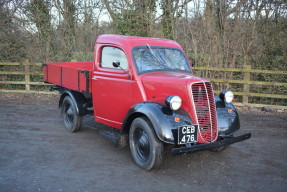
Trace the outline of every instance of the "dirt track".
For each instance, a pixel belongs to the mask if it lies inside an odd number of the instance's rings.
[[[101,136],[97,130],[101,125],[94,123],[91,117],[84,119],[84,126],[82,130],[72,134],[65,131],[62,124],[57,107],[57,96],[42,96],[12,95],[0,94],[0,191],[48,191],[79,191],[83,192],[96,191],[201,191],[283,191],[287,191],[287,113],[274,114],[270,113],[260,113],[240,112],[241,122],[241,133],[252,132],[252,139],[233,145],[221,153],[205,152],[175,157],[171,157],[169,148],[165,150],[165,160],[161,169],[148,172],[137,167],[133,162],[128,148],[120,149],[114,148],[113,143]]]

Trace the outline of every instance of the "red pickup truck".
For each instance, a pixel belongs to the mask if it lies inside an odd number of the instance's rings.
[[[181,46],[175,41],[164,39],[115,35],[102,35],[97,38],[94,51],[94,62],[43,63],[44,82],[55,84],[50,90],[58,90],[60,94],[59,106],[65,127],[69,132],[76,132],[81,128],[82,117],[93,113],[95,121],[109,126],[111,130],[104,130],[100,132],[115,142],[118,147],[129,145],[132,156],[137,165],[146,170],[158,167],[162,163],[165,144],[173,144],[172,155],[177,155],[191,153],[206,150],[221,151],[231,144],[251,138],[251,132],[237,137],[233,135],[240,127],[238,113],[232,104],[233,96],[232,91],[222,91],[218,97],[214,95],[212,85],[207,79],[197,77],[192,70],[191,66]]]

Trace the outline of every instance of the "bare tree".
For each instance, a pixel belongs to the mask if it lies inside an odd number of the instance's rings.
[[[30,21],[34,22],[38,30],[38,34],[41,42],[42,47],[43,48],[39,50],[42,51],[46,61],[52,54],[52,48],[51,44],[52,34],[51,19],[50,8],[51,10],[50,2],[46,0],[32,0],[25,6],[24,7],[24,11],[29,19]]]
[[[115,25],[117,30],[122,34],[133,35],[144,36],[148,36],[151,27],[154,20],[155,4],[155,0],[138,1],[136,0],[124,0],[116,1],[102,0],[106,8],[113,21],[113,25]]]
[[[77,24],[76,21],[76,9],[75,0],[54,0],[55,7],[57,8],[59,15],[59,25],[57,26],[58,32],[58,34],[63,37],[60,39],[58,39],[61,43],[62,54],[64,58],[68,60],[72,59],[73,53],[75,50],[76,45],[75,36],[75,29]]]
[[[166,38],[170,39],[174,39],[175,31],[175,24],[178,18],[179,19],[181,17],[187,4],[193,0],[185,0],[181,1],[177,0],[161,0],[160,4],[161,4],[160,8],[162,9],[162,16],[161,21],[163,36]]]

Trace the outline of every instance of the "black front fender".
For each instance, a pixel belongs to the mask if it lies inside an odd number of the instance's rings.
[[[240,125],[239,116],[233,104],[228,104],[224,102],[217,96],[215,96],[216,107],[218,123],[218,133],[220,137],[227,137],[233,135],[236,131],[240,129]],[[232,110],[232,112],[228,112],[228,110]]]
[[[150,121],[157,135],[160,140],[166,143],[172,144],[176,144],[177,143],[176,132],[178,126],[187,125],[191,125],[193,124],[187,112],[186,112],[182,109],[176,110],[178,111],[173,111],[171,110],[163,104],[156,103],[150,102],[143,102],[138,104],[137,104],[130,109],[124,121],[123,126],[123,131],[128,130],[133,120],[138,117],[142,116],[146,116]],[[181,119],[179,122],[175,122],[175,117],[179,117]]]

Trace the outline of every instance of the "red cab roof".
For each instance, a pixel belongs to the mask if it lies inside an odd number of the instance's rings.
[[[126,49],[131,49],[136,46],[146,46],[146,44],[150,45],[151,46],[155,46],[172,47],[182,49],[180,45],[176,42],[171,40],[165,39],[155,38],[145,37],[129,36],[121,35],[107,34],[103,34],[105,35],[101,35],[97,38],[96,43],[105,44],[112,44],[117,45]]]

